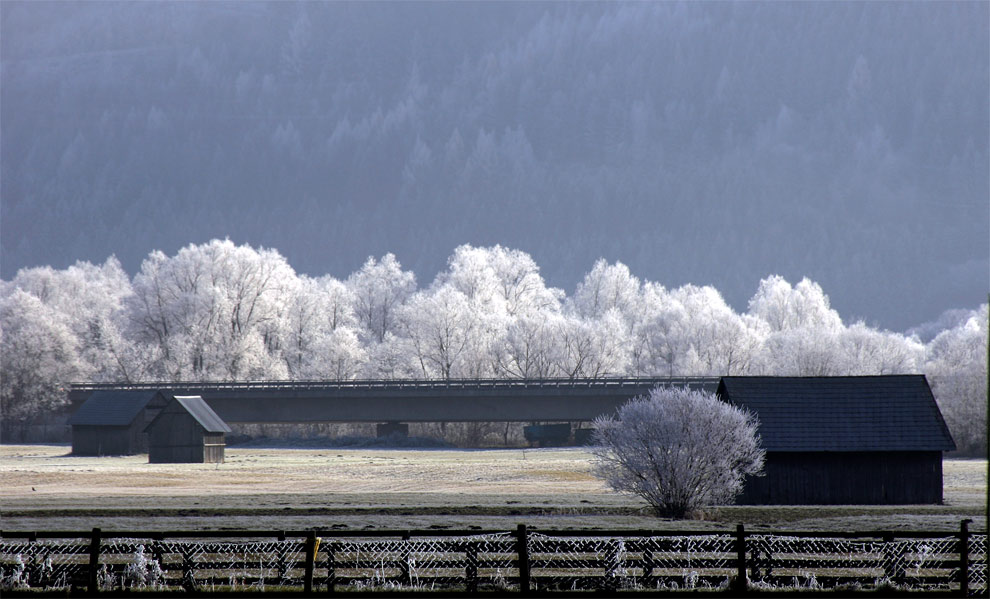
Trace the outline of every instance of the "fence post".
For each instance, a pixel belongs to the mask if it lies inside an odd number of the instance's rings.
[[[470,541],[465,546],[466,570],[466,584],[468,592],[474,593],[477,592],[478,582],[477,578],[478,572],[478,547],[476,542]]]
[[[305,556],[304,593],[308,594],[312,594],[313,590],[313,583],[315,566],[316,550],[316,538],[315,531],[310,530],[307,534],[305,544]]]
[[[960,524],[959,541],[960,569],[960,596],[967,597],[969,593],[969,531],[968,527],[971,519],[963,519]]]
[[[100,592],[100,581],[99,577],[100,557],[100,528],[94,528],[92,539],[89,544],[89,594],[94,595]]]
[[[517,541],[518,567],[521,593],[529,593],[530,589],[530,568],[528,546],[528,536],[527,529],[525,524],[519,524],[516,531]]]
[[[194,555],[193,550],[188,544],[181,548],[182,562],[182,585],[185,590],[190,593],[195,592],[196,588]]]
[[[737,592],[744,592],[748,587],[747,573],[746,553],[745,536],[744,524],[737,524],[736,535],[737,563]]]
[[[98,573],[100,552],[101,532],[101,528],[93,528],[90,547],[88,577],[88,593],[93,596],[99,592],[99,586]]]

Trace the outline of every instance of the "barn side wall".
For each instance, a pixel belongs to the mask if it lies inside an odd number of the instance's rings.
[[[144,434],[135,426],[129,426],[72,425],[72,455],[83,456],[94,456],[131,455],[145,452],[147,446]]]
[[[202,428],[196,420],[186,412],[162,412],[149,431],[149,463],[204,463],[204,433]]]
[[[875,505],[892,504],[942,504],[942,453],[937,451],[923,452],[767,452],[764,477],[747,477],[742,495],[736,501],[744,505],[816,505],[861,504]]]

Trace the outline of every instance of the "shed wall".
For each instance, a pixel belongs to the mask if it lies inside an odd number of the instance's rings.
[[[171,411],[172,407],[178,404],[171,404],[169,409],[162,412],[149,431],[149,463],[220,463],[224,462],[225,435],[221,433],[206,433],[192,415],[182,410]]]
[[[942,453],[937,451],[924,452],[767,452],[764,477],[748,477],[737,503],[746,505],[887,504],[942,504]]]
[[[130,455],[147,452],[147,443],[146,436],[138,425],[127,426],[72,425],[72,454],[80,456]]]
[[[225,433],[205,433],[203,438],[204,446],[203,462],[207,463],[224,463],[225,439]]]
[[[190,414],[184,412],[178,413],[166,413],[162,412],[149,432],[149,463],[202,463],[204,459],[204,436],[202,428]]]

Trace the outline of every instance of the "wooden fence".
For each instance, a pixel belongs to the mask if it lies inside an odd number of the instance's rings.
[[[187,589],[200,592],[300,590],[309,595],[358,590],[381,591],[399,590],[521,593],[590,590],[623,591],[711,589],[828,589],[843,586],[850,590],[883,587],[928,591],[957,596],[986,596],[987,534],[970,534],[966,520],[957,532],[750,532],[741,525],[731,532],[649,531],[530,530],[522,524],[516,530],[322,531],[232,531],[20,532],[0,531],[0,589],[7,593],[37,589],[65,589],[71,594],[94,594],[102,591]]]

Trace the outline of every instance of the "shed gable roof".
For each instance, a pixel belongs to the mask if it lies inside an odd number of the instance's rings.
[[[210,407],[200,396],[173,396],[174,403],[193,417],[207,433],[230,433],[231,429]],[[144,429],[149,431],[163,414],[174,411],[172,402]]]
[[[896,375],[890,376],[834,377],[723,377],[717,393],[722,399],[755,413],[760,422],[759,431],[763,447],[768,451],[952,451],[955,446],[924,375]]]
[[[160,392],[143,390],[145,391],[96,391],[84,402],[68,420],[68,425],[130,426],[135,420]],[[164,404],[164,395],[157,403]]]

